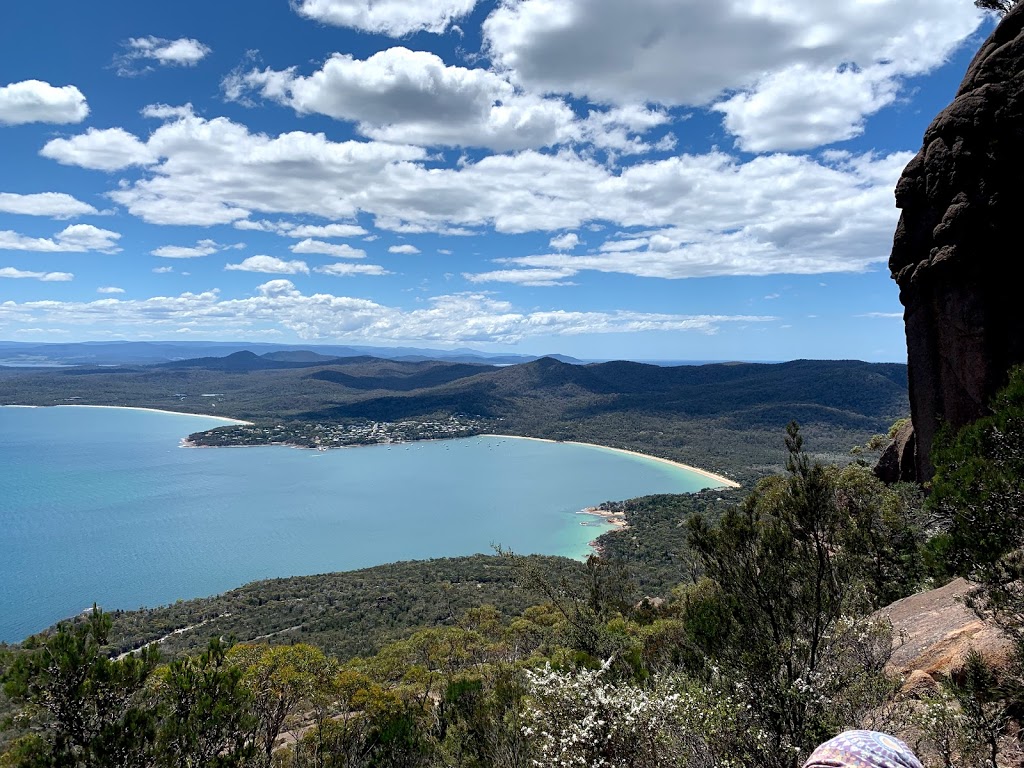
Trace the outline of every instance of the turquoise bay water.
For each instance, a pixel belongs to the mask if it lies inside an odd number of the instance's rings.
[[[218,425],[209,418],[125,409],[72,407],[0,409],[0,641],[16,641],[96,602],[107,609],[133,609],[218,593],[255,579],[353,569],[394,561],[490,552],[493,543],[518,552],[584,556],[590,541],[606,529],[595,517],[574,514],[588,505],[652,493],[687,492],[714,485],[711,480],[673,466],[596,447],[488,437],[316,452],[282,447],[189,449],[178,444],[186,434]]]

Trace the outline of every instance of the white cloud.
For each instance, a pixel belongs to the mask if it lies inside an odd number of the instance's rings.
[[[98,214],[97,209],[92,206],[64,193],[47,192],[31,194],[0,193],[0,212],[24,215],[46,216],[58,219],[66,219],[89,214]]]
[[[349,258],[360,259],[366,257],[366,252],[346,244],[334,244],[307,238],[290,247],[291,252],[299,254],[319,254],[342,258]]]
[[[224,269],[230,271],[243,271],[273,274],[309,274],[309,268],[307,264],[300,260],[286,261],[275,257],[264,255],[256,255],[245,259],[241,263],[233,264],[227,264]]]
[[[393,274],[379,265],[368,264],[334,263],[315,268],[314,271],[320,273],[335,276],[352,276],[356,275],[379,276]]]
[[[205,239],[197,242],[195,246],[179,246],[171,245],[159,247],[151,251],[151,255],[164,258],[179,259],[197,258],[213,254],[224,249],[216,241]]]
[[[388,252],[393,254],[412,255],[421,253],[420,249],[410,244],[403,244],[388,247]]]
[[[863,133],[865,118],[895,101],[898,94],[898,83],[889,66],[875,66],[864,69],[816,69],[800,64],[770,74],[761,79],[751,91],[740,93],[714,105],[714,109],[724,113],[725,127],[736,136],[738,146],[749,152],[806,149],[852,138]]]
[[[287,237],[296,238],[339,238],[358,237],[368,234],[366,229],[358,225],[353,224],[335,223],[324,225],[301,225],[293,222],[281,221],[272,222],[265,220],[254,221],[248,220],[234,221],[235,229],[271,232]]]
[[[65,282],[73,280],[73,274],[65,272],[43,272],[25,271],[9,267],[0,268],[0,278],[21,279],[36,279],[45,282]]]
[[[871,312],[858,316],[879,319],[893,319],[904,320],[904,313],[900,312]]]
[[[33,238],[8,230],[0,230],[0,250],[11,250],[45,252],[90,252],[115,253],[121,250],[116,244],[122,236],[118,233],[83,224],[75,224],[67,227],[50,238]]]
[[[600,246],[599,251],[604,252],[619,253],[640,250],[648,245],[649,239],[645,237],[640,238],[630,238],[618,240],[613,239],[607,241]]]
[[[152,269],[151,271],[156,274],[166,274],[174,272],[174,268],[170,266],[163,266],[161,267],[157,267]]]
[[[269,138],[223,118],[208,121],[190,114],[159,127],[143,146],[164,160],[143,170],[139,179],[122,183],[110,196],[149,223],[206,225],[251,220],[253,212],[351,219],[361,213],[374,217],[376,227],[397,232],[469,232],[489,227],[500,233],[555,232],[596,226],[646,230],[636,248],[650,255],[606,260],[601,264],[637,274],[775,274],[862,270],[888,255],[898,214],[891,192],[910,155],[834,154],[818,157],[777,154],[744,161],[725,152],[683,154],[615,169],[567,148],[554,154],[530,151],[465,160],[453,168],[435,168],[421,149],[370,142],[330,142],[321,134],[295,132]],[[293,253],[362,258],[364,251],[308,237],[292,247]]]
[[[162,66],[194,66],[212,51],[209,47],[194,38],[181,38],[173,40],[151,36],[131,38],[123,44],[125,52],[115,57],[114,63],[118,74],[122,76],[134,76],[153,70],[146,62],[155,62]]]
[[[478,0],[293,0],[293,6],[300,15],[321,23],[398,37],[421,31],[442,34],[453,25],[455,21],[469,14]]]
[[[575,249],[579,244],[579,238],[577,234],[573,233],[567,233],[553,238],[549,241],[549,247],[559,251],[566,251]]]
[[[436,54],[397,47],[378,52],[363,61],[346,54],[335,54],[309,77],[298,75],[294,68],[285,71],[255,70],[230,76],[223,85],[229,98],[243,99],[250,90],[294,109],[301,114],[317,113],[356,123],[361,134],[379,141],[427,146],[479,146],[501,151],[553,145],[576,137],[574,113],[563,101],[519,93],[504,77],[485,69],[448,66]]]
[[[46,82],[38,80],[27,80],[0,87],[0,125],[18,125],[32,123],[53,123],[57,124],[80,123],[89,115],[89,109],[85,97],[77,87],[70,85],[56,87]]]
[[[551,268],[539,268],[537,269],[523,269],[499,270],[483,273],[463,273],[463,277],[473,283],[498,282],[538,287],[569,285],[565,280],[575,275],[577,271],[573,269]]]
[[[60,138],[49,141],[40,151],[41,155],[65,165],[74,165],[97,170],[111,171],[123,169],[133,165],[147,165],[155,162],[157,158],[146,144],[133,135],[121,128],[102,129],[89,128],[86,133],[70,138]]]
[[[736,323],[755,324],[775,322],[771,316],[686,315],[624,311],[578,312],[559,310],[523,310],[486,294],[472,293],[433,297],[421,308],[406,310],[368,300],[321,293],[304,295],[287,279],[274,279],[258,287],[253,297],[224,300],[217,290],[136,300],[109,298],[88,302],[0,302],[0,321],[9,326],[39,327],[49,324],[74,325],[83,336],[91,333],[150,334],[157,336],[185,327],[206,338],[228,338],[285,330],[305,340],[433,342],[465,343],[470,342],[517,343],[525,338],[648,331],[688,331],[712,335],[724,325]]]
[[[388,167],[427,157],[423,149],[360,141],[331,142],[322,134],[311,134],[298,131],[271,138],[224,118],[206,120],[188,112],[160,125],[144,143],[118,128],[123,137],[113,137],[110,130],[51,142],[43,148],[44,155],[68,164],[108,170],[147,163],[150,177],[123,185],[109,196],[150,223],[207,226],[248,219],[253,212],[315,215],[331,220],[352,218],[358,209],[356,201],[367,178],[379,177]],[[117,162],[111,162],[107,137],[127,151]]]
[[[110,295],[123,294],[126,292],[125,289],[119,287],[113,286],[102,286],[97,288],[97,293]]]
[[[485,49],[497,69],[531,92],[566,94],[612,104],[706,105],[726,94],[740,92],[727,113],[733,126],[745,128],[744,114],[759,109],[778,121],[783,115],[758,104],[758,93],[787,90],[776,73],[803,68],[826,77],[849,64],[879,76],[873,83],[846,78],[832,101],[815,86],[810,102],[796,110],[806,118],[797,132],[814,136],[814,125],[823,120],[830,128],[827,141],[854,134],[863,116],[877,110],[897,90],[901,79],[935,69],[977,28],[983,14],[962,0],[875,0],[842,4],[805,0],[709,3],[696,0],[632,0],[512,0],[500,4],[484,22]],[[767,141],[751,125],[749,138],[740,139],[753,145]]]

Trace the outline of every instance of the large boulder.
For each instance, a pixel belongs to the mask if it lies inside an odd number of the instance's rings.
[[[884,482],[888,484],[900,482],[912,482],[917,479],[916,462],[916,441],[914,427],[912,421],[907,420],[896,433],[892,441],[884,450],[873,470],[875,475]]]
[[[981,417],[995,392],[1006,383],[1008,368],[1024,361],[1024,319],[1016,270],[1024,261],[1020,245],[1024,206],[1024,4],[1017,5],[1001,22],[973,60],[954,100],[928,127],[920,153],[908,164],[896,189],[897,205],[902,211],[889,264],[905,309],[911,409],[915,430],[917,479],[925,481],[934,473],[928,454],[941,422],[958,428]]]
[[[907,680],[907,684],[921,685],[922,673],[933,679],[948,677],[959,671],[972,648],[978,651],[989,661],[997,666],[1006,662],[1012,651],[1012,643],[996,625],[980,618],[964,604],[964,596],[974,587],[961,577],[943,587],[904,598],[878,611],[877,616],[891,622],[895,637],[894,650],[889,662],[889,673]]]

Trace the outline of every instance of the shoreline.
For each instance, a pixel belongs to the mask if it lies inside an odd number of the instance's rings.
[[[225,416],[218,416],[210,414],[200,414],[181,411],[174,411],[156,408],[133,406],[96,405],[88,404],[62,403],[51,405],[28,405],[8,404],[0,405],[0,407],[13,408],[88,408],[145,411],[150,412],[209,419],[241,425],[250,425],[254,423]]]
[[[739,483],[716,473],[696,467],[664,458],[626,449],[614,448],[597,444],[574,441],[561,441],[543,438],[502,434],[486,433],[477,436],[484,437],[496,437],[529,440],[551,443],[561,443],[595,448],[634,456],[662,463],[700,475],[708,479],[719,482],[721,486],[714,486],[709,488],[729,487],[734,488],[741,487]]]

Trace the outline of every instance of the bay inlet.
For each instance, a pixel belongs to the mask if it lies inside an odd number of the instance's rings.
[[[610,527],[598,518],[575,514],[587,506],[648,494],[688,492],[719,485],[714,479],[666,462],[591,446],[494,436],[321,451],[277,447],[198,449],[180,448],[181,437],[218,424],[207,417],[130,409],[67,406],[50,408],[0,408],[0,524],[5,544],[0,562],[0,641],[13,642],[97,603],[106,609],[133,609],[218,593],[256,579],[355,569],[393,561],[485,553],[495,544],[519,552],[583,557],[589,550],[588,543]]]

